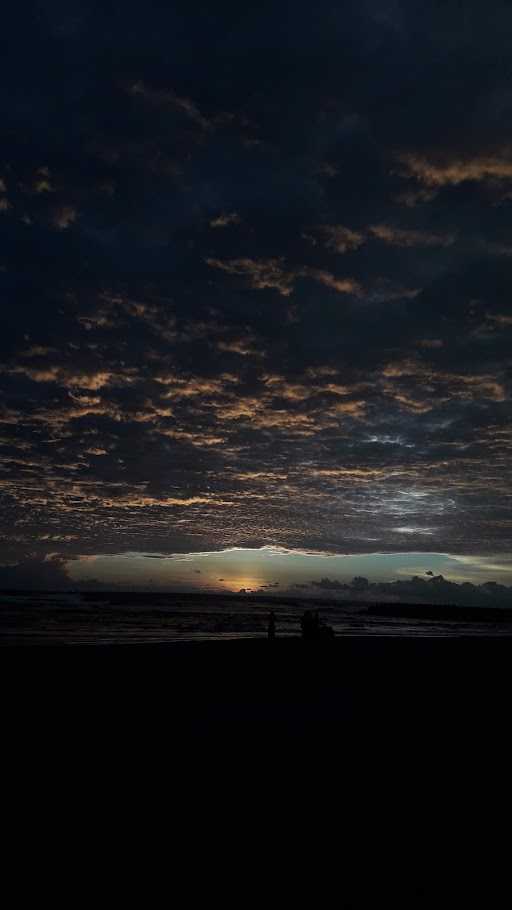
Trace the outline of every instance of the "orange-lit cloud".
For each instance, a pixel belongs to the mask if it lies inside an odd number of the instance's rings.
[[[32,367],[24,364],[10,368],[8,372],[24,375],[36,383],[56,383],[69,388],[77,387],[93,391],[98,390],[115,382],[132,381],[134,377],[118,375],[106,370],[99,370],[95,372],[80,371],[55,365],[44,367]]]
[[[501,403],[508,398],[503,382],[496,377],[488,374],[470,374],[458,373],[437,369],[421,362],[409,359],[387,365],[382,371],[384,392],[413,412],[423,413],[444,402],[454,399],[469,401],[485,399]]]
[[[377,239],[389,245],[394,246],[407,248],[418,247],[447,247],[454,243],[456,237],[452,234],[423,231],[399,228],[388,224],[377,224],[369,227],[369,232]]]
[[[245,357],[246,356],[265,357],[265,352],[257,348],[256,345],[255,339],[250,336],[242,337],[218,341],[216,345],[217,349],[222,352],[235,353]]]
[[[239,275],[247,278],[252,288],[260,290],[269,289],[275,289],[283,296],[289,296],[293,291],[296,281],[300,278],[309,278],[322,284],[339,293],[354,294],[361,294],[361,285],[352,278],[345,278],[337,277],[326,270],[309,266],[287,268],[284,258],[260,260],[245,258],[225,261],[220,259],[208,258],[207,263],[211,267],[219,269],[233,275]]]
[[[468,154],[423,155],[415,153],[406,153],[400,156],[405,175],[414,177],[429,188],[440,188],[451,185],[456,186],[462,183],[470,181],[503,180],[508,181],[512,180],[512,149],[507,146],[497,151],[472,155]]]
[[[365,240],[364,234],[341,225],[320,225],[313,228],[302,236],[315,245],[320,241],[328,249],[341,254],[356,250],[364,244]]]
[[[284,296],[289,296],[292,292],[295,278],[294,274],[286,271],[284,265],[284,259],[276,258],[257,260],[249,258],[244,258],[229,260],[222,260],[208,257],[207,263],[210,267],[219,269],[229,274],[246,277],[250,282],[251,287],[258,290],[269,289],[274,289]]]

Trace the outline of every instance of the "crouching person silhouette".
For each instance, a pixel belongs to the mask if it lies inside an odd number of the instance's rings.
[[[301,619],[301,626],[302,638],[305,640],[325,640],[334,637],[334,630],[330,626],[320,619],[319,611],[306,610]]]

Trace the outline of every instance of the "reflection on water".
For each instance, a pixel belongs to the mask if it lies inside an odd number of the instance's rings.
[[[304,609],[312,604],[298,599],[260,599],[232,596],[199,595],[94,594],[0,594],[0,643],[5,644],[94,644],[259,638],[265,635],[269,610],[276,611],[278,636],[285,637],[300,635],[300,618]],[[405,636],[512,635],[512,616],[499,621],[469,621],[455,618],[439,619],[372,615],[371,608],[361,604],[323,602],[316,605],[338,636]]]

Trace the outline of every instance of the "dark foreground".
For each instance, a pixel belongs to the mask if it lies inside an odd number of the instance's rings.
[[[484,728],[496,738],[507,735],[511,691],[512,640],[498,637],[416,638],[347,637],[325,642],[304,642],[299,639],[241,640],[185,643],[11,647],[0,649],[0,672],[3,691],[11,693],[6,718],[13,724],[22,713],[26,732],[47,725],[50,730],[64,722],[71,732],[94,735],[106,724],[105,732],[110,738],[144,732],[150,740],[163,744],[179,734],[210,738],[267,744],[273,738],[298,737],[305,741],[318,736],[349,749],[348,732],[364,728],[370,736],[387,731],[422,737],[433,749],[443,727],[448,736],[468,736]]]
[[[506,638],[405,639],[351,638],[309,644],[298,639],[123,645],[0,648],[0,680],[5,697],[3,711],[4,729],[17,732],[29,746],[31,759],[65,739],[67,753],[95,756],[107,747],[133,756],[153,754],[155,767],[182,756],[192,757],[197,745],[211,760],[225,752],[232,759],[270,753],[278,771],[278,749],[296,745],[333,767],[337,759],[365,766],[371,775],[381,772],[389,761],[400,765],[405,777],[417,768],[443,768],[446,776],[454,771],[447,761],[447,749],[452,749],[464,767],[480,752],[493,754],[497,769],[508,755],[511,712],[512,642]]]
[[[338,878],[340,907],[379,906],[390,898],[413,907],[440,906],[441,890],[452,906],[462,906],[467,888],[487,906],[509,906],[490,897],[499,879],[477,876],[490,843],[496,867],[509,839],[499,835],[503,821],[508,829],[512,753],[510,745],[512,643],[506,639],[387,639],[367,638],[308,644],[299,640],[210,642],[189,644],[10,648],[0,650],[4,748],[11,769],[3,778],[34,806],[44,802],[43,817],[54,814],[57,791],[75,814],[92,812],[97,837],[96,813],[110,811],[122,828],[151,836],[163,822],[167,835],[178,826],[180,839],[195,853],[202,846],[211,857],[226,819],[234,846],[221,846],[222,863],[233,864],[232,849],[240,849],[251,866],[280,864],[285,848],[295,845],[293,880],[301,870],[301,853],[311,858],[321,842],[322,883],[330,874]],[[264,824],[263,856],[255,857],[247,839]],[[448,869],[451,885],[438,884]]]

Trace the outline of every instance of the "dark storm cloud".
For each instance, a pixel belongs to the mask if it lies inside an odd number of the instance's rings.
[[[58,554],[134,551],[182,552],[268,544],[343,552],[418,550],[461,552],[507,551],[511,548],[510,481],[510,411],[512,142],[507,38],[512,21],[509,5],[499,3],[485,16],[477,4],[374,3],[260,4],[255,12],[227,2],[208,8],[177,2],[162,10],[47,1],[22,14],[10,9],[5,25],[12,39],[3,62],[0,176],[0,270],[3,328],[0,338],[0,441],[1,541],[6,563]]]
[[[57,556],[53,555],[46,559],[26,558],[17,563],[10,565],[0,565],[0,589],[33,590],[42,589],[57,590],[70,587],[70,580],[63,563]]]

